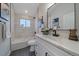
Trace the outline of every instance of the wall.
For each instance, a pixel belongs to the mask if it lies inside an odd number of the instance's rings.
[[[14,22],[15,18],[15,14],[13,5],[11,3],[11,39],[12,41],[15,37],[14,25],[15,23]]]
[[[8,18],[8,21],[6,23],[6,39],[2,41],[2,43],[0,45],[0,56],[6,56],[10,55],[11,50],[10,49],[10,36],[11,38],[10,31],[10,18]],[[2,20],[1,17],[0,20]]]
[[[33,17],[29,16],[25,15],[27,16],[23,15],[17,15],[16,13],[16,18],[14,22],[15,22],[14,27],[15,25],[14,29],[15,27],[15,38],[19,39],[20,38],[25,38],[25,39],[29,37],[32,37],[34,33],[35,29],[35,19],[34,21]],[[20,19],[24,19],[32,21],[31,22],[30,27],[28,27],[24,28],[20,26]]]
[[[43,15],[44,26],[46,29],[47,25],[47,10],[50,6],[54,4],[55,3],[40,3],[37,14],[38,16],[37,17],[37,21],[41,19]],[[40,29],[38,29],[38,32],[40,32]]]

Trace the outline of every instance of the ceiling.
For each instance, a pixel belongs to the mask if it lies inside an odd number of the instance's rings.
[[[37,3],[13,3],[14,9],[16,14],[23,15],[29,15],[34,17],[35,16],[36,16],[37,11],[39,4]],[[25,10],[29,11],[27,12],[29,13],[25,13]]]

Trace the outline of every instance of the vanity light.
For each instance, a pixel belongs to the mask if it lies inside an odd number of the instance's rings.
[[[28,13],[27,9],[26,11],[25,9],[25,13]]]

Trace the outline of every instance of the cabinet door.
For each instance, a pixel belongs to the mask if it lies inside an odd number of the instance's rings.
[[[67,52],[52,44],[51,44],[48,42],[40,38],[37,38],[37,42],[38,40],[37,44],[36,53],[37,51],[37,56],[70,56],[72,55]]]
[[[40,38],[37,37],[36,40],[37,38],[36,48],[35,46],[36,51],[36,55],[39,56],[45,56],[45,54],[44,49],[47,49],[45,48],[44,47],[41,43],[44,43],[42,42],[40,43]]]
[[[36,37],[37,40],[35,48],[36,56],[40,56],[41,55],[40,52],[40,48],[39,39],[40,38]]]
[[[48,50],[47,49],[43,43],[43,41],[41,41],[41,39],[37,37],[36,40],[37,38],[37,44],[35,48],[36,50],[36,56],[54,56],[54,54],[53,54]]]
[[[2,42],[2,23],[0,21],[0,45]]]
[[[48,43],[41,40],[43,39],[40,39],[39,42],[42,49],[40,50],[43,51],[41,55],[46,56],[55,56],[50,50],[49,48],[51,47],[45,47],[48,46],[44,43]]]
[[[46,49],[52,53],[52,55],[59,56],[69,56],[72,55],[66,52],[62,49],[61,49],[58,47],[52,44],[51,44],[48,42],[42,39],[40,39],[40,42],[42,42],[46,48]]]
[[[38,42],[38,44],[36,46],[36,55],[39,56],[43,56],[44,55],[43,50],[43,49],[42,45]]]

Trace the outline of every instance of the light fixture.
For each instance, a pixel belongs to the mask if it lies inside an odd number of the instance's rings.
[[[25,13],[28,13],[27,9],[26,11],[25,9]]]

